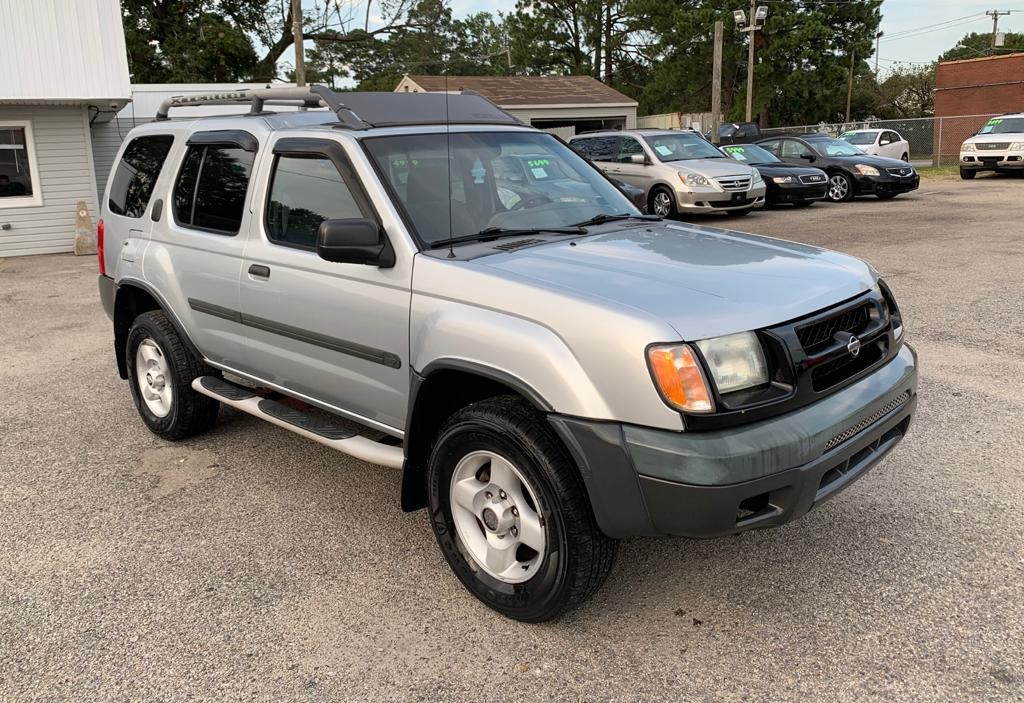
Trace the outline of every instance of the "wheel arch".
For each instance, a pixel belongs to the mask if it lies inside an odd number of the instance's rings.
[[[427,497],[424,477],[432,440],[443,423],[453,412],[472,403],[502,395],[515,395],[523,398],[541,413],[551,412],[553,408],[543,395],[523,380],[505,371],[474,362],[458,359],[440,359],[431,362],[419,372],[412,371],[409,406],[405,436],[405,457],[401,488],[401,508],[407,512],[427,507]]]
[[[186,332],[183,326],[161,297],[151,286],[133,279],[119,283],[115,294],[113,323],[114,327],[114,340],[115,354],[119,376],[123,379],[128,379],[127,365],[125,355],[129,331],[134,321],[140,314],[154,310],[161,310],[166,314],[180,337],[193,354],[198,358],[203,358]]]

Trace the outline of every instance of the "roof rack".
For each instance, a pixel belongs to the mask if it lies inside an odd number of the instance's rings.
[[[164,100],[157,111],[156,120],[167,120],[171,108],[210,105],[251,105],[249,115],[262,115],[266,105],[288,105],[311,108],[325,106],[334,112],[343,128],[359,130],[381,127],[413,125],[473,124],[522,125],[521,121],[474,91],[463,91],[459,93],[389,92],[359,92],[337,93],[324,86],[314,85],[306,87],[279,87],[171,97]]]

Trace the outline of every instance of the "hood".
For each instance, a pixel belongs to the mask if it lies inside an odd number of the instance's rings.
[[[654,316],[672,326],[682,340],[696,340],[770,326],[801,317],[860,294],[874,285],[875,277],[868,265],[854,258],[821,249],[750,234],[675,223],[660,223],[649,226],[621,228],[569,242],[564,241],[476,259],[474,264],[576,295],[607,301]]]
[[[1018,132],[1010,132],[1006,133],[996,133],[992,134],[976,135],[967,139],[964,143],[1011,143],[1024,141],[1024,133]]]
[[[664,166],[672,167],[684,173],[694,173],[713,178],[728,176],[748,176],[752,175],[752,169],[748,166],[728,157],[724,157],[720,159],[694,159],[663,163]]]

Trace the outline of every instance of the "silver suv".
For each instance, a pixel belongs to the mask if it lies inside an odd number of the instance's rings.
[[[177,105],[249,103],[252,112],[241,116],[154,122],[131,130],[107,184],[99,235],[100,294],[113,326],[115,361],[145,425],[166,440],[181,440],[214,427],[220,408],[246,413],[356,458],[401,471],[401,508],[425,509],[443,555],[468,591],[512,619],[542,622],[587,599],[607,577],[619,538],[649,535],[717,536],[786,523],[840,492],[886,455],[907,431],[916,402],[917,365],[894,297],[872,268],[852,257],[762,237],[674,223],[643,215],[597,170],[553,136],[525,126],[477,95],[336,93],[315,87],[232,93],[170,101],[161,114]],[[330,109],[275,114],[266,108],[280,102]]]
[[[644,189],[648,203],[648,211],[662,217],[674,217],[682,211],[699,212],[724,212],[736,215],[745,215],[765,204],[766,187],[758,171],[725,156],[719,149],[695,132],[672,130],[635,130],[630,132],[612,131],[589,133],[574,138],[569,142],[573,148],[592,161],[609,176]]]

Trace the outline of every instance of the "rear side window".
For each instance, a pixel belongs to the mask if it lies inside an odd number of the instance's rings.
[[[110,188],[108,200],[108,208],[112,213],[138,219],[143,216],[165,160],[174,140],[172,134],[135,137],[127,146],[117,167]]]
[[[618,154],[618,148],[619,136],[594,137],[589,147],[589,158],[594,161],[600,161],[609,162],[616,161]]]
[[[586,158],[590,158],[590,147],[593,140],[591,139],[575,139],[570,142],[570,147]]]
[[[315,248],[319,225],[326,219],[360,218],[366,216],[360,209],[348,186],[331,160],[326,155],[279,155],[275,163],[268,201],[266,226],[268,237],[272,242],[283,245],[304,248]]]
[[[179,224],[216,233],[230,235],[237,234],[241,226],[246,194],[254,158],[254,153],[231,145],[198,145],[189,145],[175,188],[173,199],[174,217]]]

